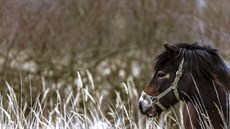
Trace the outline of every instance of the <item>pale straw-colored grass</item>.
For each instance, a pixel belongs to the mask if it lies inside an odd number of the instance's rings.
[[[126,83],[120,83],[123,90],[122,92],[125,93],[125,97],[121,95],[121,91],[110,91],[111,94],[116,94],[116,103],[104,103],[104,99],[106,98],[106,94],[102,91],[96,91],[92,75],[88,70],[87,72],[87,76],[90,82],[90,85],[85,85],[83,84],[81,76],[79,72],[77,72],[77,84],[78,92],[77,94],[73,94],[70,87],[68,85],[67,96],[65,97],[61,96],[57,88],[56,92],[57,96],[56,98],[56,103],[52,102],[47,103],[46,99],[51,89],[50,89],[45,86],[45,82],[43,82],[43,93],[41,97],[39,95],[31,107],[29,103],[25,103],[20,106],[17,97],[16,99],[16,94],[11,85],[6,82],[8,89],[7,99],[0,95],[0,128],[3,129],[29,128],[38,129],[38,128],[53,129],[61,128],[62,129],[72,128],[83,129],[126,129],[148,129],[179,128],[184,129],[183,122],[182,110],[183,106],[182,102],[179,104],[180,110],[174,110],[173,108],[167,112],[163,113],[158,119],[152,118],[148,118],[144,116],[139,112],[137,104],[139,95],[134,83],[132,77],[128,78]],[[201,121],[202,128],[210,128],[209,121],[202,121],[203,118],[199,118]],[[198,105],[195,110],[205,112],[205,110],[200,109]],[[53,107],[52,110],[48,111],[46,109],[47,106]],[[6,99],[8,105],[3,105],[3,101]],[[203,116],[207,120],[207,116]],[[203,103],[198,103],[199,106]],[[42,81],[45,81],[43,77]],[[99,93],[92,93],[97,92]],[[227,128],[227,122],[226,125]]]

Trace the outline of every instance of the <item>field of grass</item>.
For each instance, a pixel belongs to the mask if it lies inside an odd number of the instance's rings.
[[[196,0],[189,1],[185,0],[155,0],[133,1],[132,2],[121,0],[70,0],[66,1],[60,0],[48,0],[44,1],[32,0],[23,0],[19,1],[5,0],[0,0],[0,97],[0,128],[106,128],[141,128],[183,128],[181,111],[183,106],[182,102],[176,106],[177,111],[172,109],[156,120],[153,118],[148,118],[140,114],[137,105],[140,93],[149,82],[153,73],[154,58],[163,50],[163,44],[168,43],[183,42],[192,43],[196,41],[215,47],[229,66],[230,64],[230,15],[229,0],[214,1]]]
[[[91,83],[90,85],[86,85],[82,83],[82,79],[79,73],[77,73],[77,82],[76,86],[78,90],[78,94],[73,94],[70,87],[66,92],[66,100],[61,96],[58,89],[54,89],[57,95],[55,102],[51,101],[47,102],[47,95],[50,92],[51,88],[46,87],[42,96],[38,96],[33,105],[26,103],[19,104],[19,100],[16,96],[15,92],[12,87],[8,82],[5,82],[7,86],[8,91],[6,100],[7,102],[5,106],[3,103],[3,99],[1,96],[0,105],[0,128],[4,129],[13,128],[31,128],[35,129],[42,128],[52,129],[61,128],[59,129],[68,128],[79,128],[102,129],[106,129],[110,128],[119,129],[128,129],[130,128],[135,129],[139,128],[140,129],[144,128],[149,129],[157,128],[182,127],[181,117],[175,117],[175,111],[173,110],[169,111],[163,115],[161,115],[159,119],[152,118],[148,118],[140,114],[137,104],[138,100],[138,92],[132,79],[133,78],[128,79],[126,83],[121,84],[122,88],[125,92],[126,98],[121,100],[120,92],[116,91],[110,94],[116,94],[116,103],[103,103],[103,100],[106,99],[103,91],[96,91],[95,95],[91,94],[95,89],[91,74],[88,71],[88,77]],[[105,111],[103,106],[105,106],[109,109]],[[45,110],[48,105],[49,107],[49,111]],[[169,118],[174,125],[168,122]],[[180,104],[181,109],[182,104]]]
[[[5,100],[1,95],[0,104],[0,128],[5,129],[30,128],[37,129],[41,128],[50,129],[84,128],[95,129],[165,129],[178,129],[176,128],[183,129],[184,127],[182,120],[183,118],[182,112],[183,106],[183,102],[180,102],[176,105],[179,110],[174,110],[173,107],[166,112],[162,113],[158,118],[148,118],[140,114],[137,104],[138,100],[138,92],[132,79],[133,78],[129,78],[126,83],[122,83],[121,86],[125,93],[125,99],[122,99],[119,91],[110,92],[110,94],[116,94],[115,101],[116,99],[116,103],[104,103],[104,99],[106,99],[105,94],[101,91],[94,92],[95,88],[94,82],[91,74],[87,71],[88,78],[90,82],[90,85],[86,85],[82,82],[82,78],[79,72],[77,72],[77,81],[75,86],[78,90],[77,94],[73,94],[71,87],[67,87],[66,96],[64,100],[60,93],[59,89],[52,89],[45,86],[45,82],[43,82],[44,86],[44,93],[40,94],[32,105],[26,102],[19,104],[19,100],[16,96],[15,92],[11,85],[7,82],[5,82],[8,90],[7,97]],[[203,127],[201,129],[208,129],[213,127],[209,123],[209,117],[205,116],[203,118],[199,118]],[[51,99],[55,99],[48,102],[47,99],[47,94],[49,94],[50,90],[55,90],[57,97]],[[32,86],[30,92],[31,98],[33,94],[31,94]],[[3,103],[3,101],[7,102],[5,106]],[[103,106],[106,106],[108,110],[103,110],[106,108]],[[225,128],[228,128],[227,122]],[[49,111],[47,111],[47,107]],[[229,101],[230,104],[230,98]]]

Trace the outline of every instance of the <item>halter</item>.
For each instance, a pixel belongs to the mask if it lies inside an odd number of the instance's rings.
[[[180,79],[180,78],[182,75],[182,70],[184,62],[184,58],[183,58],[179,65],[178,72],[177,70],[175,78],[173,82],[170,86],[169,88],[168,88],[163,92],[157,96],[151,96],[147,94],[146,94],[143,90],[142,93],[141,97],[150,103],[151,105],[154,104],[156,105],[164,111],[165,110],[167,109],[161,104],[159,100],[163,97],[167,95],[170,91],[173,91],[175,96],[178,101],[180,101],[180,98],[179,93],[177,87],[178,89],[178,83]]]

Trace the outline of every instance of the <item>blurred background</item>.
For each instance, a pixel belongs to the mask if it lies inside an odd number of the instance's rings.
[[[43,94],[46,88],[51,89],[48,95],[47,100],[55,101],[56,94],[55,89],[60,90],[61,97],[65,98],[67,89],[77,94],[77,89],[78,77],[77,70],[81,74],[83,83],[88,86],[94,80],[95,89],[88,91],[96,97],[105,96],[103,101],[113,104],[116,93],[121,94],[121,97],[125,97],[125,92],[124,88],[121,84],[130,80],[134,81],[133,87],[139,94],[149,82],[153,73],[153,69],[155,58],[163,49],[163,44],[166,43],[172,44],[178,42],[192,43],[196,41],[210,45],[219,50],[220,54],[229,66],[230,64],[230,2],[229,0],[166,0],[136,0],[132,1],[124,0],[70,0],[66,1],[60,0],[0,0],[0,76],[1,80],[0,85],[0,91],[3,96],[7,91],[6,81],[14,88],[21,103],[25,101],[34,102],[29,99],[35,100],[38,94]]]

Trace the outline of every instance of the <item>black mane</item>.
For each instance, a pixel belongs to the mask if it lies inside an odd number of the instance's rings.
[[[229,76],[227,69],[227,67],[221,58],[218,54],[216,49],[214,49],[207,45],[201,45],[197,43],[190,44],[182,43],[178,43],[170,47],[175,51],[173,57],[168,55],[167,51],[166,51],[162,53],[157,57],[157,61],[155,66],[155,70],[158,70],[162,65],[168,61],[175,62],[177,66],[183,57],[185,61],[183,68],[186,72],[191,72],[194,76],[206,79],[213,79],[217,76],[217,71],[226,77]]]

